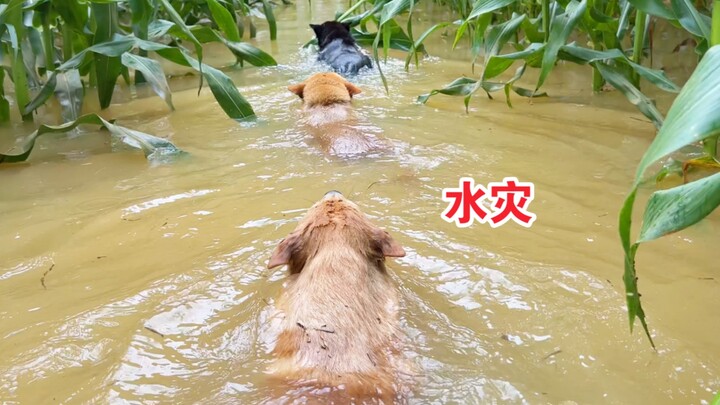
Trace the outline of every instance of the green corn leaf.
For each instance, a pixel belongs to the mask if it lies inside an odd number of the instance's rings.
[[[117,56],[110,56],[100,53],[94,53],[94,59],[97,85],[98,98],[102,109],[107,108],[111,102],[118,76],[121,74],[122,64]],[[103,44],[109,42],[117,29],[118,20],[117,3],[107,3],[91,2],[92,13],[97,26],[93,40],[94,45]]]
[[[720,134],[720,79],[720,46],[714,46],[708,50],[674,102],[667,114],[666,122],[662,127],[643,157],[636,172],[636,181],[638,184],[647,167],[656,161],[686,145]]]
[[[680,87],[678,86],[667,77],[663,71],[648,68],[639,64],[637,64],[628,59],[627,58],[627,63],[642,77],[661,89],[670,92],[676,93],[680,91]]]
[[[638,280],[635,269],[635,260],[638,244],[630,244],[630,237],[632,212],[637,190],[635,187],[626,199],[620,212],[619,227],[620,235],[625,253],[625,259],[623,279],[626,291],[626,303],[628,311],[628,317],[631,333],[633,329],[635,318],[639,319],[649,341],[654,349],[655,346],[648,328],[644,311],[642,307],[638,286]]]
[[[278,64],[272,56],[248,43],[242,42],[237,42],[223,41],[228,48],[234,53],[249,63],[256,66],[274,66]]]
[[[7,5],[0,12],[0,22],[4,23],[10,37],[11,42],[12,52],[10,56],[11,60],[11,77],[14,85],[16,104],[18,108],[23,116],[23,120],[28,121],[32,121],[32,115],[25,114],[23,107],[29,103],[30,99],[28,79],[28,70],[25,64],[26,60],[22,44],[25,42],[27,31],[23,22],[23,0],[10,0]]]
[[[543,92],[535,93],[533,90],[520,87],[516,86],[512,86],[512,90],[517,94],[524,97],[529,98],[547,97],[547,93]]]
[[[390,20],[376,33],[359,33],[353,30],[353,37],[359,45],[368,46],[373,46],[376,37],[379,37],[378,41],[382,41],[383,31],[388,29],[390,33],[390,41],[389,48],[400,50],[406,52],[410,52],[414,43],[394,20]],[[422,52],[425,50],[420,47],[417,51]]]
[[[541,87],[556,63],[558,53],[561,48],[566,42],[569,36],[585,12],[587,3],[587,0],[582,0],[579,4],[576,0],[571,0],[567,7],[566,12],[555,17],[552,22],[549,36],[542,63],[541,71],[538,82],[536,86],[536,91]]]
[[[690,0],[674,0],[670,2],[673,10],[683,28],[684,28],[692,34],[710,41],[711,31],[711,18],[699,12]]]
[[[601,51],[578,46],[574,44],[570,44],[568,45],[564,45],[559,49],[558,56],[560,59],[567,60],[580,64],[585,64],[597,61],[608,60],[619,60],[627,58],[624,53],[618,49],[613,49]]]
[[[710,404],[711,405],[720,405],[720,391],[719,391]]]
[[[0,163],[20,162],[27,160],[35,145],[37,138],[45,134],[66,132],[75,129],[78,125],[89,124],[98,125],[109,130],[111,134],[129,146],[143,150],[145,156],[150,159],[162,156],[177,156],[185,153],[172,144],[170,141],[137,131],[116,125],[104,119],[96,114],[86,114],[71,122],[56,126],[42,125],[35,131],[21,140],[19,144],[4,153],[0,153]]]
[[[456,32],[455,38],[452,45],[452,49],[454,50],[462,37],[466,31],[469,24],[469,20],[464,20],[459,27]]]
[[[229,117],[238,120],[245,120],[254,118],[255,114],[251,106],[243,96],[239,92],[230,78],[219,70],[207,65],[202,66],[202,71],[200,62],[191,57],[180,52],[181,56],[185,59],[185,64],[191,66],[196,70],[201,71],[207,80],[211,90],[219,104]],[[165,57],[165,53],[159,51],[158,54]],[[180,61],[179,57],[173,59]],[[170,50],[178,48],[170,48]]]
[[[598,69],[603,78],[617,89],[622,92],[625,97],[659,128],[663,125],[663,118],[661,113],[657,109],[650,99],[641,92],[616,68],[598,61],[591,64]]]
[[[679,231],[700,221],[714,210],[720,203],[720,172],[708,177],[666,190],[657,191],[652,194],[645,209],[643,223],[637,243],[650,241],[670,233]]]
[[[483,14],[487,13],[506,7],[511,4],[512,4],[519,0],[477,0],[475,3],[471,12],[468,16],[466,20],[470,20],[475,18]]]
[[[442,94],[454,96],[468,96],[477,89],[476,85],[478,82],[477,80],[465,77],[463,77],[455,80],[443,88],[431,90],[431,92],[418,97],[417,102],[425,104],[431,96],[438,94]]]
[[[147,40],[150,21],[153,17],[153,7],[149,0],[129,0],[129,4],[131,12],[132,29],[135,36],[143,40]],[[136,71],[134,78],[135,84],[140,84],[146,82],[144,75],[140,71]],[[147,56],[146,52],[141,51],[139,56]],[[128,69],[124,69],[124,75],[127,70]]]
[[[387,94],[389,92],[389,88],[387,82],[387,80],[382,70],[381,63],[380,65],[379,58],[378,49],[382,34],[382,30],[378,30],[376,34],[375,38],[372,44],[373,56],[375,63],[376,68],[377,68],[381,78],[384,88]],[[411,49],[413,48],[409,48],[408,51]]]
[[[504,84],[504,90],[506,97],[506,102],[508,107],[512,108],[510,96],[510,92],[512,88],[512,84],[521,78],[525,70],[527,65],[523,64],[522,66],[517,69],[515,75],[509,80]]]
[[[521,27],[522,31],[524,32],[528,40],[532,43],[544,43],[544,33],[540,31],[541,18],[537,18],[535,19],[527,18],[522,22]]]
[[[616,41],[621,42],[625,36],[626,32],[629,27],[629,21],[631,13],[633,9],[631,2],[626,2],[623,7],[621,11],[620,17],[618,21],[618,29],[616,35]]]
[[[271,6],[267,0],[262,0],[263,8],[265,17],[268,22],[269,26],[271,40],[276,40],[277,36],[277,25],[275,17]]]
[[[527,17],[524,15],[518,15],[503,23],[495,26],[491,28],[485,41],[485,57],[486,63],[490,56],[496,55],[518,29],[523,21]]]
[[[252,45],[245,42],[236,42],[230,41],[217,33],[215,30],[205,26],[193,26],[189,28],[193,34],[201,43],[220,42],[224,44],[236,57],[253,65],[258,66],[274,66],[278,64],[273,57],[267,53]],[[173,23],[167,22],[151,25],[151,36],[160,36],[168,33],[182,38],[185,34],[179,30]]]
[[[82,28],[86,26],[88,19],[88,5],[86,2],[62,0],[51,0],[52,7],[61,17],[64,23],[70,27],[73,31],[82,32]]]
[[[172,93],[163,70],[159,62],[149,58],[136,55],[128,52],[121,55],[121,63],[126,66],[142,73],[144,77],[151,86],[157,95],[161,97],[172,110],[174,110],[172,99]]]
[[[646,13],[668,20],[672,21],[676,19],[674,12],[667,8],[667,7],[662,0],[628,0],[628,3],[632,5],[633,7]]]
[[[197,56],[200,63],[200,67],[202,68],[203,64],[202,65],[203,52],[201,43],[195,37],[190,30],[185,24],[182,18],[173,7],[168,0],[156,0],[159,4],[163,6],[170,18],[175,24],[187,37],[194,45]],[[202,90],[203,82],[203,75],[201,74],[199,89],[198,91]]]
[[[231,13],[216,0],[207,0],[207,3],[213,18],[222,32],[223,32],[229,41],[240,42],[241,40],[237,25]]]
[[[486,30],[492,20],[493,15],[488,13],[481,16],[477,18],[475,28],[475,33],[471,40],[471,50],[472,60],[471,65],[474,73],[474,66],[481,51],[484,45],[486,45],[485,34]],[[498,35],[495,33],[491,30],[488,34]],[[499,47],[498,50],[499,53]]]
[[[392,33],[391,26],[389,25],[385,25],[383,26],[382,27],[382,36],[383,48],[384,60],[387,61],[388,53],[390,46],[390,42],[392,37]],[[414,50],[413,49],[412,47],[410,51]]]
[[[533,43],[524,50],[508,54],[496,55],[492,55],[487,62],[482,76],[483,80],[490,79],[499,75],[506,71],[516,60],[525,60],[533,58],[534,56],[541,55],[546,45],[538,43]]]
[[[0,86],[0,123],[5,123],[10,121],[10,108],[9,101],[5,97],[4,93],[4,89]],[[0,69],[0,83],[4,83],[5,73],[5,69]]]
[[[651,69],[635,63],[630,60],[624,53],[617,49],[613,49],[602,51],[595,50],[570,44],[562,46],[558,54],[558,59],[571,61],[580,64],[584,64],[606,60],[614,60],[629,65],[638,74],[658,87],[669,92],[679,92],[680,88],[667,77],[663,71]]]
[[[382,13],[380,19],[380,27],[386,23],[392,19],[410,9],[411,0],[392,0],[384,5],[382,9]]]
[[[77,69],[72,69],[65,72],[61,72],[53,76],[57,82],[55,89],[55,94],[61,106],[63,122],[68,122],[76,120],[81,115],[84,96],[84,88],[79,73]]]
[[[435,31],[442,28],[446,27],[450,23],[438,23],[427,29],[414,43],[413,50],[414,48],[415,52],[409,53],[406,58],[405,65],[406,70],[409,65],[414,54],[416,54],[418,49],[423,49],[423,44],[426,38]]]

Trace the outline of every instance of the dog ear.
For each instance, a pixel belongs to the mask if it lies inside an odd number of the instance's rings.
[[[296,248],[299,238],[298,234],[293,232],[281,241],[275,249],[272,254],[267,266],[268,270],[278,266],[284,265],[289,263],[293,252]]]
[[[303,98],[303,93],[306,85],[304,82],[297,84],[288,86],[288,90],[292,92],[301,98]]]
[[[321,40],[324,29],[323,29],[322,25],[312,24],[308,25],[311,27],[315,34],[319,42]]]
[[[351,97],[357,94],[359,94],[363,91],[360,88],[351,83],[346,81],[345,84],[346,87]]]
[[[351,28],[351,23],[349,22],[342,22],[344,23],[341,23],[349,32]]]
[[[401,245],[397,242],[386,232],[382,230],[378,229],[375,236],[377,241],[380,245],[381,250],[384,257],[404,257],[406,253]]]

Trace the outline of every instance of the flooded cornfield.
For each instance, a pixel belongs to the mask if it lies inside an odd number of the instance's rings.
[[[174,112],[146,86],[130,87],[118,82],[111,106],[101,113],[121,125],[170,140],[188,154],[172,161],[150,161],[86,127],[77,137],[49,136],[41,138],[27,163],[0,166],[2,226],[0,248],[0,402],[6,404],[82,403],[261,403],[270,400],[264,386],[274,341],[269,319],[288,273],[284,267],[266,268],[273,250],[324,193],[337,189],[404,247],[405,257],[387,259],[387,269],[400,294],[400,327],[407,337],[404,355],[420,370],[409,403],[664,404],[709,403],[720,387],[720,276],[714,250],[720,243],[720,219],[714,214],[696,226],[645,245],[636,256],[643,302],[657,350],[653,350],[638,323],[630,334],[622,276],[624,255],[617,231],[618,212],[631,185],[638,162],[655,135],[656,129],[618,90],[592,94],[590,68],[559,63],[543,87],[548,97],[529,99],[514,95],[510,109],[502,92],[472,97],[467,114],[461,98],[437,95],[420,105],[417,97],[472,72],[468,44],[450,50],[454,34],[430,36],[425,42],[429,55],[406,72],[403,53],[392,50],[382,68],[388,83],[387,93],[376,70],[365,70],[351,80],[363,91],[352,99],[356,113],[392,144],[381,153],[350,159],[324,154],[297,124],[303,115],[300,99],[286,88],[328,68],[317,61],[314,48],[301,48],[313,35],[307,24],[333,19],[344,3],[316,0],[275,7],[278,29],[276,42],[261,25],[252,44],[273,55],[279,65],[225,70],[256,112],[257,121],[239,123],[227,117],[206,85],[198,95],[197,76],[172,78]],[[534,184],[535,197],[528,207],[537,217],[532,226],[478,224],[463,229],[443,220],[442,189],[456,186],[463,176],[485,185],[511,176]],[[655,50],[654,60],[677,84],[686,81],[696,62],[683,63],[671,49],[683,37],[669,27],[656,35],[667,43]],[[205,62],[215,66],[231,65],[235,58],[224,47],[205,46]],[[417,10],[418,26],[427,27],[447,17],[438,4]],[[55,123],[59,108],[50,103],[35,120]],[[675,95],[656,92],[658,107],[666,112]],[[94,93],[87,93],[84,112],[100,112]],[[529,70],[519,83],[533,88],[538,72]],[[31,124],[13,124],[2,131],[28,133]],[[639,199],[644,201],[656,186],[651,182],[640,187]]]

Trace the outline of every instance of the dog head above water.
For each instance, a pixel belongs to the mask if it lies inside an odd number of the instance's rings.
[[[302,83],[288,86],[289,90],[299,96],[303,101],[304,105],[309,107],[319,105],[328,105],[340,103],[349,103],[354,95],[361,93],[361,89],[351,83],[341,76],[335,73],[328,72],[315,74]]]
[[[346,260],[366,261],[384,269],[384,257],[405,257],[405,251],[389,234],[371,223],[355,204],[348,200],[338,191],[330,191],[318,202],[314,204],[294,231],[277,246],[268,264],[268,269],[287,264],[291,274],[299,273],[314,259],[319,258],[343,264]]]
[[[350,33],[350,23],[343,23],[335,21],[327,21],[321,24],[310,24],[310,26],[313,30],[317,38],[319,48],[321,50],[328,44],[334,40],[338,39],[342,40],[349,45],[353,45],[355,42]]]

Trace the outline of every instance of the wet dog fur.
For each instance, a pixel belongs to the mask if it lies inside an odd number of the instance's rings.
[[[342,23],[335,21],[327,21],[321,24],[310,24],[317,38],[319,49],[318,60],[326,62],[337,72],[344,75],[356,75],[363,67],[372,68],[372,63],[370,58],[362,52],[356,43],[350,32],[350,25],[347,23]]]
[[[403,365],[400,354],[401,334],[398,318],[398,294],[384,264],[386,257],[402,257],[406,252],[389,234],[371,223],[355,204],[336,192],[329,192],[324,198],[312,206],[300,224],[275,248],[267,268],[288,265],[289,276],[286,287],[277,302],[277,310],[282,324],[273,352],[275,359],[271,371],[275,379],[280,379],[286,388],[300,392],[310,392],[311,396],[302,399],[316,403],[401,403],[405,401],[398,383]]]
[[[325,153],[343,157],[351,157],[364,155],[370,152],[386,149],[389,145],[383,140],[370,133],[369,126],[359,123],[351,104],[353,96],[360,94],[362,90],[336,73],[328,72],[315,74],[302,83],[289,86],[288,89],[303,100],[304,117],[299,121],[312,136]]]

